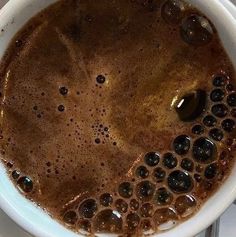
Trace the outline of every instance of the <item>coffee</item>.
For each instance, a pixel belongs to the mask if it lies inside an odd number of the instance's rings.
[[[236,102],[235,81],[235,71],[223,47],[212,23],[200,12],[187,3],[176,0],[129,0],[98,0],[61,0],[31,19],[15,37],[1,62],[0,72],[1,112],[1,136],[0,144],[2,160],[5,164],[14,183],[24,195],[47,211],[52,217],[73,230],[83,233],[95,233],[102,232],[136,236],[164,231],[193,216],[220,186],[230,173],[234,163]]]

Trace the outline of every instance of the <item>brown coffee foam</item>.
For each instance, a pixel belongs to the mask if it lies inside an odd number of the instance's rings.
[[[183,42],[179,35],[178,25],[167,25],[162,19],[157,11],[151,12],[141,5],[125,1],[79,1],[71,1],[62,1],[48,9],[29,22],[15,38],[22,40],[23,44],[19,49],[12,43],[2,63],[1,70],[1,91],[4,97],[2,124],[3,136],[0,148],[5,151],[5,158],[14,161],[14,167],[33,179],[35,188],[33,193],[28,196],[45,208],[57,219],[61,219],[61,212],[69,207],[76,207],[84,198],[93,197],[98,200],[99,194],[106,191],[114,193],[122,180],[132,180],[136,166],[141,162],[146,152],[156,151],[162,154],[172,150],[172,142],[177,135],[185,134],[190,135],[191,129],[195,122],[186,123],[179,121],[172,102],[188,91],[201,88],[209,92],[212,87],[212,75],[223,69],[233,78],[234,74],[233,68],[216,35],[211,43],[203,47],[192,47]],[[96,84],[97,75],[104,75],[106,79],[104,84]],[[59,92],[60,86],[65,86],[70,91],[63,97]],[[196,198],[204,193],[201,188],[195,187]],[[58,105],[65,105],[65,112],[58,112]],[[109,132],[102,133],[103,127],[109,127]],[[96,137],[100,139],[100,144],[95,144]],[[168,188],[166,183],[162,185]],[[186,157],[191,158],[189,153]]]

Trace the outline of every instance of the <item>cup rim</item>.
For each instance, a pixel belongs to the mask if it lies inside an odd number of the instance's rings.
[[[83,236],[67,229],[56,221],[47,216],[45,212],[29,201],[21,194],[16,189],[12,182],[11,182],[2,163],[0,165],[0,185],[11,194],[10,196],[0,191],[0,208],[12,219],[20,226],[28,232],[38,237],[76,237]],[[229,205],[233,202],[236,197],[236,177],[232,176],[236,173],[236,164],[232,170],[232,172],[224,183],[213,196],[208,199],[208,200],[195,215],[188,220],[180,224],[171,230],[160,234],[156,234],[152,236],[165,237],[175,237],[179,235],[182,237],[194,236],[206,228],[222,214]],[[219,19],[217,23],[225,27],[229,37],[232,41],[234,49],[236,46],[236,24],[235,20],[229,12],[223,7],[222,3],[216,0],[207,1],[203,0],[192,0],[193,3],[200,3],[203,9],[207,7],[211,14],[210,18],[217,19],[217,16],[221,15],[225,16],[223,22]],[[31,2],[41,1],[39,0],[10,0],[0,11],[0,17],[8,15],[10,17],[14,17],[16,10],[23,7]],[[236,50],[232,54],[228,52],[236,67]],[[0,28],[6,23],[6,22],[0,24]],[[100,236],[114,236],[105,234]],[[35,218],[36,219],[31,218],[30,214]],[[46,219],[41,221],[40,218]],[[215,205],[218,205],[216,210]]]

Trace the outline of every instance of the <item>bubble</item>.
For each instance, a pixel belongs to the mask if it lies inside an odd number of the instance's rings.
[[[176,199],[175,204],[175,208],[176,212],[180,215],[185,215],[192,214],[193,210],[196,206],[196,201],[192,196],[186,195],[185,196],[181,196]]]
[[[231,84],[227,84],[226,86],[226,90],[229,91],[229,92],[234,90],[234,86]]]
[[[204,174],[207,179],[212,179],[216,176],[218,168],[217,164],[213,163],[213,164],[208,165],[205,170]]]
[[[156,182],[162,182],[165,178],[166,174],[165,170],[159,167],[157,168],[153,171],[153,176]]]
[[[232,109],[231,112],[232,117],[236,118],[236,109]]]
[[[84,217],[85,218],[92,218],[95,214],[97,210],[97,204],[95,200],[93,199],[86,199],[88,200],[84,200],[80,205],[79,208],[79,212],[80,216]]]
[[[165,188],[159,188],[156,192],[154,196],[154,198],[155,202],[159,205],[167,205],[171,203],[173,199],[173,197],[171,193]]]
[[[177,160],[175,156],[171,153],[166,153],[165,155],[164,153],[163,160],[163,165],[168,168],[171,169],[175,168],[177,164]]]
[[[126,220],[127,227],[129,231],[131,231],[135,230],[138,226],[140,221],[140,217],[135,213],[131,213],[127,215]]]
[[[112,209],[107,209],[101,211],[95,216],[93,224],[95,232],[116,233],[121,233],[122,231],[122,227],[123,223],[122,218],[119,212],[111,210]]]
[[[222,118],[226,116],[228,112],[228,108],[223,104],[219,104],[212,106],[211,110],[213,114],[217,117]]]
[[[200,183],[198,182],[201,182],[202,178],[200,177],[202,176],[198,174],[194,174],[194,180],[195,178],[196,182]]]
[[[59,105],[58,107],[58,111],[63,112],[65,109],[64,105]]]
[[[160,225],[167,222],[171,220],[177,220],[178,218],[174,210],[170,208],[163,208],[161,209],[157,209],[154,215],[154,218],[153,219],[157,225]]]
[[[131,183],[127,182],[124,182],[120,184],[118,189],[119,195],[125,198],[130,198],[132,196],[133,192],[133,187]]]
[[[196,90],[185,95],[181,98],[179,100],[175,108],[176,111],[181,121],[191,121],[197,118],[203,111],[205,107],[206,101],[206,92],[202,90]]]
[[[234,92],[235,93],[230,93],[232,94],[228,95],[227,100],[228,105],[232,107],[235,107],[236,105],[236,93]]]
[[[220,129],[216,128],[214,128],[209,131],[209,136],[216,141],[221,141],[223,138],[223,133]]]
[[[80,220],[79,219],[78,224],[79,229],[85,230],[86,232],[90,233],[91,231],[91,224],[89,220]]]
[[[15,170],[13,171],[12,172],[12,178],[14,179],[18,179],[20,176],[20,171]]]
[[[126,213],[128,209],[128,204],[122,199],[118,199],[117,201],[116,199],[115,206],[118,212],[122,213]]]
[[[144,158],[145,162],[148,166],[152,167],[156,166],[159,162],[160,158],[158,153],[156,152],[150,152],[146,154]]]
[[[147,168],[144,166],[139,166],[136,170],[136,176],[142,178],[147,178],[149,176],[149,172]]]
[[[181,19],[182,19],[184,14],[183,13],[185,9],[185,6],[183,2],[179,0],[167,0],[163,5],[161,10],[161,14],[164,20],[169,23],[179,23]]]
[[[221,125],[224,130],[224,131],[228,132],[232,132],[235,128],[235,121],[231,119],[227,119],[223,121],[222,121]]]
[[[194,46],[203,46],[211,42],[211,41],[213,37],[213,30],[210,23],[209,22],[205,17],[194,14],[189,16],[183,20],[180,29],[180,33],[183,40],[187,43]]]
[[[181,136],[176,137],[173,143],[173,147],[175,152],[179,155],[182,155],[187,154],[190,148],[190,138],[188,136],[184,135],[179,135]]]
[[[151,221],[148,219],[143,219],[142,218],[141,223],[140,225],[144,232],[154,229],[153,228]],[[145,233],[144,236],[146,236]]]
[[[226,85],[227,81],[228,81],[226,76],[224,75],[216,75],[215,77],[214,75],[213,84],[215,87],[222,87]]]
[[[60,94],[64,96],[67,95],[68,91],[68,89],[67,88],[63,86],[64,87],[60,87],[59,90]]]
[[[201,137],[194,142],[193,147],[193,151],[192,149],[194,159],[199,162],[203,162],[204,163],[211,161],[215,158],[216,151],[216,147],[214,143],[207,138],[203,137]]]
[[[98,138],[96,138],[95,141],[96,144],[100,144],[101,142],[102,141]]]
[[[106,77],[102,75],[98,75],[96,78],[96,80],[98,84],[102,84],[105,83],[106,78],[104,78]]]
[[[224,91],[220,89],[216,89],[212,91],[210,95],[211,100],[214,102],[219,102],[223,100],[225,95]]]
[[[132,199],[130,202],[130,206],[131,210],[133,210],[134,211],[139,209],[139,203],[136,199]]]
[[[105,193],[101,195],[100,198],[100,204],[106,207],[110,206],[112,204],[113,200],[112,195],[108,193]]]
[[[143,181],[139,183],[136,188],[136,195],[140,200],[144,201],[148,201],[152,199],[155,189],[155,185],[148,181]]]
[[[23,41],[21,40],[16,40],[15,42],[15,46],[19,48],[20,47],[23,45]]]
[[[32,191],[33,189],[33,181],[28,177],[24,176],[20,178],[19,178],[17,182],[18,186],[20,189],[21,190],[24,192],[28,193]]]
[[[171,172],[168,178],[168,185],[171,190],[176,193],[185,193],[190,191],[193,187],[193,182],[191,177],[188,173],[178,170]]]
[[[217,121],[216,118],[211,115],[207,115],[203,120],[204,125],[208,127],[212,127],[216,125]]]
[[[142,205],[140,209],[140,213],[141,217],[151,217],[153,216],[154,208],[153,210],[153,205],[149,203],[146,203]]]
[[[72,225],[76,224],[77,220],[78,220],[77,213],[75,211],[71,210],[70,210],[66,212],[63,217],[63,221],[67,224]]]
[[[200,135],[204,133],[204,127],[198,124],[196,126],[195,124],[192,128],[192,133],[198,135]]]
[[[181,162],[181,168],[182,168],[187,171],[192,172],[194,168],[194,164],[193,161],[187,158],[184,158]]]

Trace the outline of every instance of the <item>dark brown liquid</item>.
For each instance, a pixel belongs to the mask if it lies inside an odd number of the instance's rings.
[[[138,235],[148,230],[158,232],[165,229],[162,224],[168,222],[177,223],[193,215],[218,187],[228,175],[233,162],[236,95],[234,91],[235,71],[222,46],[213,26],[196,10],[178,1],[111,0],[62,0],[47,9],[28,22],[11,44],[2,61],[0,70],[1,114],[1,152],[14,181],[27,197],[47,210],[53,217],[77,231],[128,233]],[[208,23],[204,29],[198,21]]]

